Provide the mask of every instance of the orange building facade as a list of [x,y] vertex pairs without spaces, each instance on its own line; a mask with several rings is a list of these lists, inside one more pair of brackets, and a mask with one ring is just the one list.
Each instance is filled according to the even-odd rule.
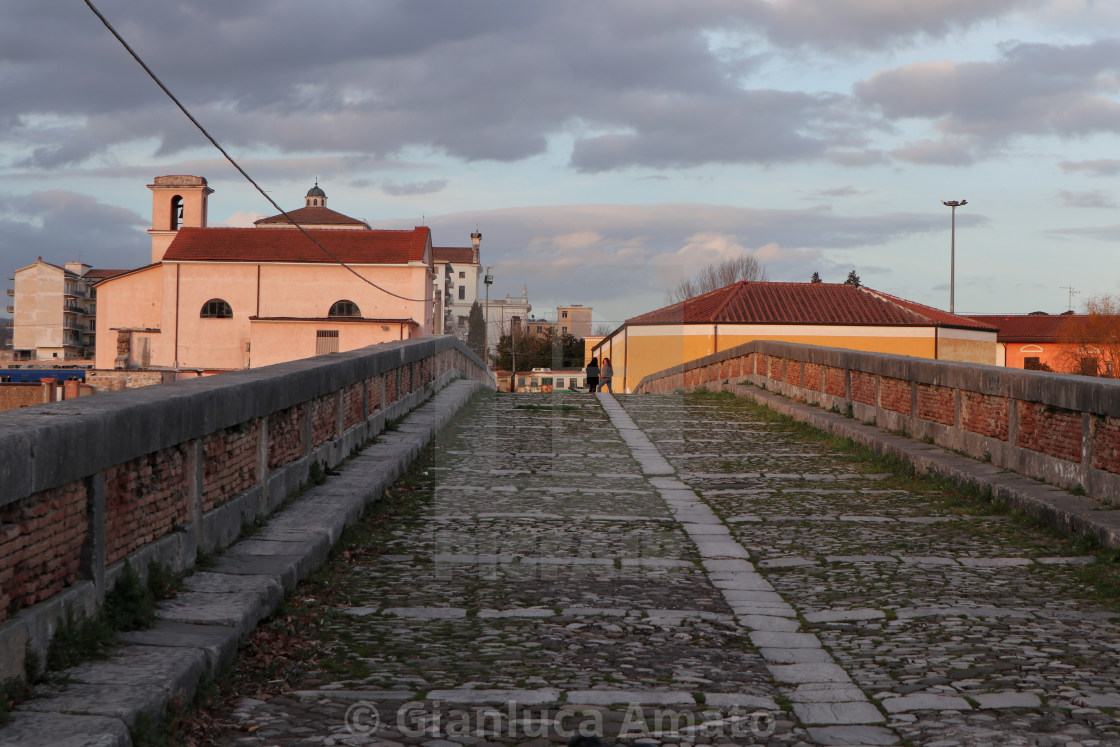
[[283,215],[262,219],[252,228],[207,228],[207,200],[212,191],[202,177],[164,175],[149,186],[153,194],[152,263],[98,284],[96,369],[160,368],[223,371],[254,367],[423,335],[433,330],[432,249],[430,229],[423,227],[401,231],[374,230],[364,223],[326,208],[326,194],[317,185],[307,193],[305,207],[287,213],[303,230]]

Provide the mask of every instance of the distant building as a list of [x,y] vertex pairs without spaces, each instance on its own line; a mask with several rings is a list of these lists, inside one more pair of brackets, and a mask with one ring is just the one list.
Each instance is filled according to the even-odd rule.
[[69,262],[61,266],[46,262],[40,257],[32,264],[16,270],[13,275],[14,287],[7,292],[14,300],[6,309],[13,314],[11,332],[13,359],[27,361],[87,360],[92,358],[95,342],[96,296],[92,286],[123,271],[96,270],[80,262]]
[[[998,364],[1009,367],[1089,375],[1116,375],[1104,368],[1109,362],[1109,355],[1093,354],[1094,340],[1084,340],[1085,346],[1073,345],[1072,340],[1077,336],[1079,327],[1085,328],[1086,315],[1066,314],[1052,315],[1039,313],[1022,315],[969,315],[973,319],[997,327]],[[1108,347],[1110,343],[1099,341],[1100,345]],[[1114,328],[1120,330],[1120,320]]]
[[989,324],[949,313],[864,287],[846,284],[753,282],[743,281],[630,319],[595,345],[592,352],[601,360],[605,356],[612,360],[616,392],[630,392],[644,376],[754,340],[770,340],[992,365],[997,363],[996,328]]
[[557,308],[557,323],[560,334],[569,334],[579,339],[585,339],[591,335],[592,329],[592,308],[577,304],[567,306],[561,306]]
[[471,247],[433,247],[433,262],[436,288],[441,292],[443,312],[436,333],[453,334],[465,341],[468,333],[468,319],[471,307],[478,299],[478,286],[481,275],[480,252],[481,233],[475,231],[471,236],[472,243]]
[[508,295],[503,299],[490,299],[488,303],[483,302],[483,309],[487,325],[487,339],[488,353],[493,353],[501,336],[512,332],[518,334],[527,334],[526,326],[532,307],[528,299],[527,286],[523,286],[521,297],[512,297]]
[[[534,393],[568,391],[587,391],[586,373],[582,369],[574,368],[551,369],[547,368],[535,368],[531,371],[518,371],[516,377],[516,391]],[[508,391],[510,372],[504,371],[499,374],[499,387],[504,378],[506,386],[502,391]]]
[[207,201],[213,191],[202,176],[159,176],[148,186],[153,195],[152,264],[104,280],[96,288],[98,296],[96,363],[97,369],[196,369],[215,372],[260,366],[428,334],[433,328],[432,245],[429,227],[394,231],[370,229],[367,223],[328,209],[326,193],[316,184],[305,196],[305,207],[256,221],[254,228],[207,228]]

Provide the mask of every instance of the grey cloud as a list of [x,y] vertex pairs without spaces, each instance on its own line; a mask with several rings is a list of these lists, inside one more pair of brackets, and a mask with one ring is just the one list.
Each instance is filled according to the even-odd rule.
[[813,193],[809,196],[814,199],[825,198],[847,197],[867,194],[869,190],[860,189],[852,185],[844,185],[846,186],[829,189],[819,190]]
[[1083,172],[1093,176],[1114,176],[1120,173],[1120,160],[1116,159],[1098,159],[1086,161],[1064,161],[1059,164],[1062,170],[1066,173],[1072,173]]
[[771,39],[780,44],[826,48],[876,48],[892,46],[915,36],[942,37],[984,21],[999,17],[1013,11],[1039,5],[1033,0],[924,0],[920,2],[884,2],[880,0],[778,0],[760,6]]
[[[586,172],[643,165],[658,168],[720,162],[772,163],[816,157],[829,148],[853,146],[869,120],[847,105],[847,97],[743,88],[739,85],[762,61],[746,41],[743,54],[729,56],[712,49],[706,33],[713,29],[747,34],[767,19],[765,0],[700,0],[686,4],[664,0],[541,2],[337,2],[321,8],[290,0],[249,0],[232,9],[213,0],[188,4],[146,4],[141,10],[120,0],[105,0],[103,9],[155,70],[221,143],[234,151],[351,152],[386,159],[411,147],[434,148],[458,159],[515,161],[542,154],[554,137],[574,137],[573,166]],[[25,154],[17,165],[27,169],[58,169],[83,164],[119,145],[157,141],[156,155],[165,159],[207,143],[83,7],[41,4],[17,8],[0,31],[0,62],[14,72],[0,81],[0,98],[15,108],[0,141]],[[29,42],[27,38],[52,38],[51,46]]]
[[1115,225],[1077,228],[1055,229],[1051,229],[1044,232],[1048,235],[1058,238],[1064,238],[1083,237],[1096,240],[1113,242],[1120,241],[1120,224]]
[[384,193],[395,196],[405,196],[435,193],[441,191],[448,185],[448,179],[438,179],[421,182],[404,183],[388,182],[383,184],[381,188]]
[[33,263],[38,256],[51,263],[59,264],[80,259],[89,265],[101,268],[126,269],[144,265],[150,260],[150,240],[143,230],[149,226],[146,219],[129,210],[108,205],[88,196],[63,190],[3,195],[0,203],[0,277],[7,279],[15,269]]
[[1097,208],[1113,208],[1119,206],[1111,193],[1101,190],[1079,192],[1060,190],[1059,195],[1065,204],[1072,207]]
[[932,62],[913,64],[879,73],[854,87],[857,99],[879,109],[889,120],[928,119],[943,136],[942,141],[914,142],[893,152],[894,157],[922,163],[936,162],[958,164],[998,153],[1005,143],[1022,135],[1055,135],[1068,138],[1104,132],[1120,132],[1120,103],[1114,98],[1120,66],[1120,39],[1109,39],[1081,45],[1014,44],[1003,48],[1001,59],[994,62]]

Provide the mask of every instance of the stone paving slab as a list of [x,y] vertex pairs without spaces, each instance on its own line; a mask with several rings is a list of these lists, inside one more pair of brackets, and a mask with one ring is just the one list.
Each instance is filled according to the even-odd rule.
[[132,743],[126,723],[116,718],[97,716],[85,716],[56,713],[17,712],[13,715],[11,723],[0,729],[0,745],[15,747],[131,747]]

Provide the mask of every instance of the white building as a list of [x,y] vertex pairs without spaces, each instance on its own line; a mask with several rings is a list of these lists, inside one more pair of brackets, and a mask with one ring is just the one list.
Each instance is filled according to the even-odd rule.
[[15,360],[92,359],[95,340],[96,297],[91,285],[122,272],[114,270],[95,270],[80,262],[70,262],[60,266],[43,261],[41,257],[32,264],[16,270],[12,278],[15,286],[7,292],[15,300],[6,310],[12,314],[12,345]]
[[525,334],[527,321],[532,308],[527,296],[527,287],[523,285],[521,297],[512,297],[508,295],[503,299],[492,299],[482,302],[483,310],[487,325],[487,340],[488,354],[493,352],[502,334],[508,334],[515,328],[517,334]]
[[468,330],[468,318],[471,307],[479,298],[478,290],[482,269],[480,263],[480,251],[481,233],[475,231],[471,236],[471,247],[433,247],[433,268],[436,274],[436,289],[440,291],[443,299],[443,326],[437,331],[447,334],[453,334],[466,341]]

